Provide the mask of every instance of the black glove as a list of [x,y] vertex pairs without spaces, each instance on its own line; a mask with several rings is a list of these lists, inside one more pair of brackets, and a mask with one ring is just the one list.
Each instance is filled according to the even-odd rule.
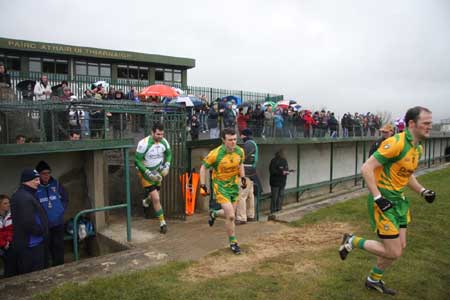
[[436,194],[434,191],[427,189],[426,189],[421,192],[421,196],[429,203],[431,203],[435,200]]
[[205,184],[201,184],[200,187],[200,192],[201,196],[205,196],[209,195],[209,193],[206,185]]
[[245,177],[241,177],[241,187],[242,189],[246,189],[247,186],[246,179]]
[[382,212],[384,212],[392,208],[393,206],[393,204],[388,200],[381,196],[379,198],[375,200],[375,202]]

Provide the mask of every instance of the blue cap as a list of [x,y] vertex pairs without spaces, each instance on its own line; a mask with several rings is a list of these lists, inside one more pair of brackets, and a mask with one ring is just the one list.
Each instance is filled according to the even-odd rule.
[[31,169],[24,169],[21,174],[21,183],[30,181],[34,179],[39,177],[39,173],[35,170]]

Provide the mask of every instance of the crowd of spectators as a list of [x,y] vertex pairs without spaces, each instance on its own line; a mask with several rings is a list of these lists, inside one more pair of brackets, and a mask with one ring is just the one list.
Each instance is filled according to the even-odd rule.
[[[250,128],[254,133],[254,137],[280,137],[297,138],[352,137],[375,136],[382,125],[382,120],[378,115],[370,113],[365,114],[353,113],[346,113],[339,121],[334,112],[322,110],[313,112],[307,109],[298,109],[294,106],[284,107],[277,107],[270,103],[264,104],[246,104],[238,106],[232,101],[226,102],[219,98],[210,105],[209,105],[206,99],[202,105],[194,108],[188,125],[191,131],[192,140],[199,139],[199,133],[209,131],[209,138],[213,139],[218,137],[219,128],[236,127],[240,133],[244,128]],[[200,98],[205,99],[204,95]]]
[[[187,109],[187,124],[192,140],[207,138],[215,139],[219,137],[220,128],[234,127],[240,132],[246,128],[252,129],[255,137],[325,138],[376,136],[383,123],[378,115],[371,113],[346,113],[339,119],[334,112],[324,110],[312,111],[308,109],[300,109],[300,105],[279,106],[275,103],[256,104],[246,103],[239,105],[233,100],[229,101],[219,97],[214,101],[210,102],[205,95],[199,95],[202,104]],[[142,117],[118,113],[105,113],[101,110],[88,111],[78,109],[73,104],[67,112],[58,114],[50,119],[50,115],[45,113],[43,117],[46,132],[51,132],[55,119],[57,124],[57,134],[51,137],[47,136],[47,140],[69,140],[73,132],[82,138],[100,138],[104,137],[105,116],[108,120],[114,138],[120,138],[128,124],[134,133],[144,126],[144,121]],[[81,95],[77,97],[70,88],[68,82],[64,80],[58,85],[51,87],[47,77],[44,73],[35,84],[31,82],[21,91],[23,101],[55,100],[53,101],[68,102],[78,100],[111,100],[140,102],[136,86],[132,86],[125,92],[112,86],[99,84],[94,84]],[[11,86],[10,79],[4,67],[0,65],[0,81],[3,81],[3,86]],[[161,103],[160,97],[152,97],[147,101]]]

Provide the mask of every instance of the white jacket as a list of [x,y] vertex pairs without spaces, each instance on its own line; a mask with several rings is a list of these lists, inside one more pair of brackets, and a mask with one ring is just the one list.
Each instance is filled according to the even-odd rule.
[[[41,82],[40,80],[36,82],[34,89],[34,93],[36,97],[36,100],[49,100],[51,95],[51,93],[52,91],[49,83],[48,82],[46,88]],[[43,92],[47,92],[46,91],[50,93],[47,95]]]

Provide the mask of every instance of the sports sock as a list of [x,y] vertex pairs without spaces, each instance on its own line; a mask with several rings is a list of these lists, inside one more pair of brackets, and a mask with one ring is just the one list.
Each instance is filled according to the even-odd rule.
[[366,240],[364,238],[356,236],[355,236],[353,237],[352,237],[350,242],[351,242],[352,247],[355,248],[364,249],[364,244]]
[[213,217],[217,217],[218,213],[218,211],[213,209],[212,212]]
[[230,244],[237,243],[237,240],[235,236],[229,236],[229,240]]
[[373,267],[369,275],[368,280],[372,282],[378,282],[382,279],[384,272],[384,270],[379,269],[375,266],[376,267]]
[[164,214],[163,213],[163,209],[161,208],[160,210],[155,212],[155,214],[158,218],[159,219],[161,224],[165,224]]

